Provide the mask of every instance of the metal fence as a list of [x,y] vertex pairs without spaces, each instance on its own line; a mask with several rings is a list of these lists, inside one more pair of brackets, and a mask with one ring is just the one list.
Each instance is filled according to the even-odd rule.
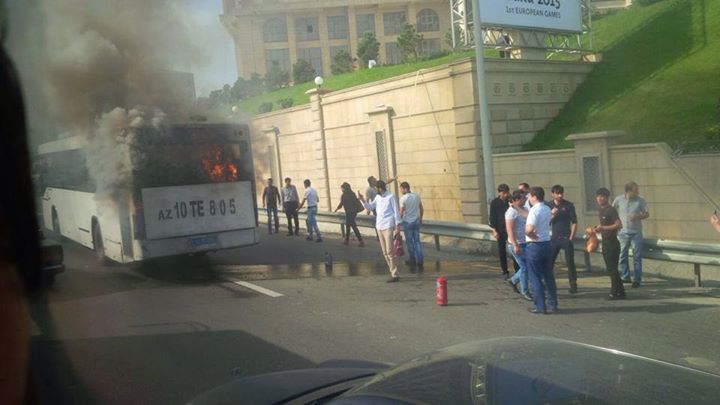
[[[693,264],[694,270],[694,284],[697,288],[702,286],[701,265],[720,266],[720,244],[701,243],[677,241],[660,239],[644,239],[643,244],[643,257],[648,259],[671,262]],[[481,241],[493,241],[492,230],[488,225],[476,224],[469,224],[444,221],[424,220],[421,229],[422,234],[433,235],[436,249],[440,250],[440,237],[448,237]],[[349,230],[345,229],[345,215],[340,213],[318,212],[317,217],[318,222],[339,225],[342,236]],[[579,238],[574,241],[577,249],[584,252],[584,263],[587,271],[592,271],[591,254],[585,251],[585,241]],[[356,222],[359,227],[374,228],[374,217],[369,215],[358,215]],[[261,221],[267,221],[267,216],[265,210],[259,210]],[[300,219],[306,220],[305,213],[300,213]],[[284,215],[281,211],[278,215]]]

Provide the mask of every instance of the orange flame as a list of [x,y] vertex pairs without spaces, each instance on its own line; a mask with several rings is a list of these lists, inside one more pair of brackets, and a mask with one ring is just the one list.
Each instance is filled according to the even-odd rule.
[[225,154],[220,146],[216,145],[204,154],[204,158],[202,160],[202,165],[204,170],[208,176],[208,179],[213,182],[220,182],[237,181],[238,177],[238,173],[237,166]]

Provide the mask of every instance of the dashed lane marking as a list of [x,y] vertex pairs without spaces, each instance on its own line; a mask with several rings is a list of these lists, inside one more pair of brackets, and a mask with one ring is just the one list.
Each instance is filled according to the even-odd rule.
[[282,294],[274,291],[248,282],[228,278],[228,282],[229,281],[235,284],[252,290],[265,295],[275,298],[284,296]]

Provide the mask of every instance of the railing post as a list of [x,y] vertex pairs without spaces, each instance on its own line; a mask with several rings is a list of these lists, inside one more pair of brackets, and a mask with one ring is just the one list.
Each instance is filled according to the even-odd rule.
[[592,272],[591,262],[590,257],[590,253],[587,252],[587,250],[583,250],[584,257],[584,261],[585,267],[587,272]]
[[701,273],[701,265],[698,263],[694,263],[694,275],[695,287],[700,287],[702,286]]
[[440,236],[438,235],[434,235],[435,246],[438,251],[440,250]]

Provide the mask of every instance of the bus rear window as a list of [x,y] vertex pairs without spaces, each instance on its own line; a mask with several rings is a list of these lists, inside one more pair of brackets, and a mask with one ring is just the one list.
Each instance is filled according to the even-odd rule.
[[193,145],[161,144],[148,145],[134,157],[134,182],[137,187],[143,188],[242,181],[251,181],[252,177],[244,158],[244,152],[241,143],[228,143],[226,144],[197,144]]

